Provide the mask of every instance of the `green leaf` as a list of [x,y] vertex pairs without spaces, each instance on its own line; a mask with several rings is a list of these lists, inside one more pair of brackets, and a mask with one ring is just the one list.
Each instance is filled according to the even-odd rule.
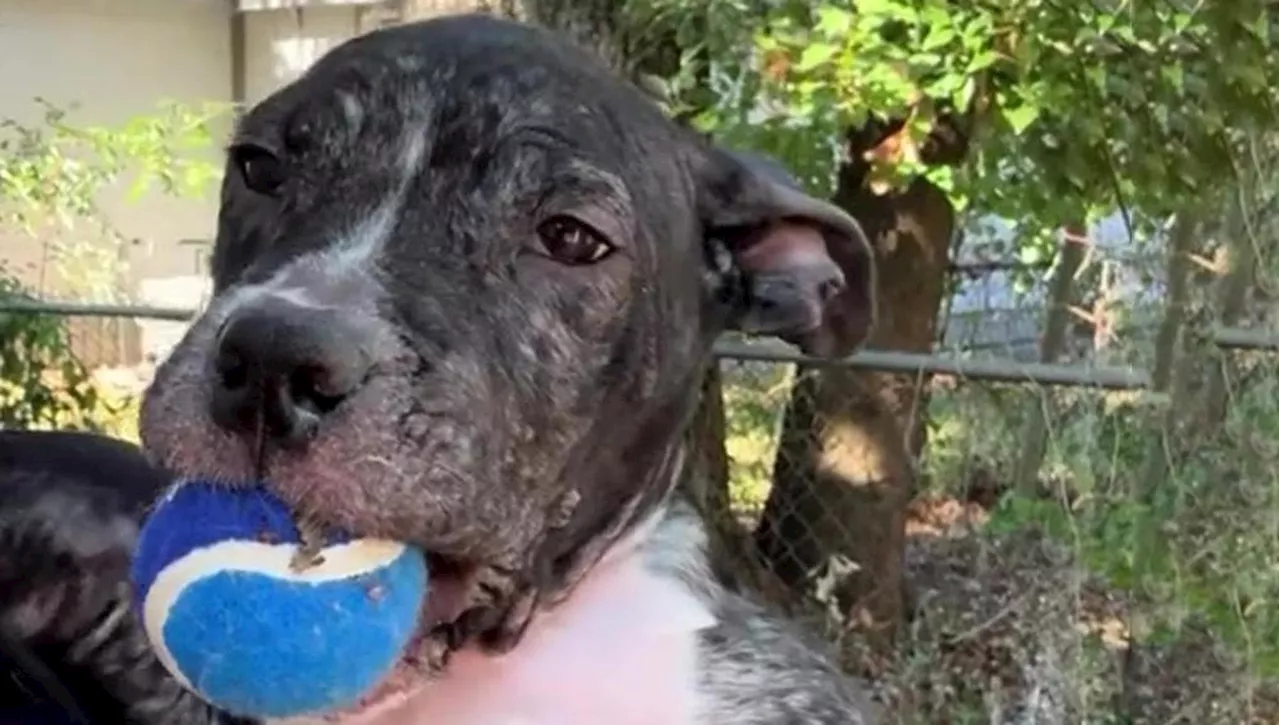
[[1001,60],[1003,56],[998,52],[992,49],[988,49],[978,53],[970,60],[965,69],[965,74],[973,74],[989,68]]
[[1126,24],[1121,25],[1117,25],[1114,29],[1113,35],[1124,43],[1133,44],[1137,42],[1137,38],[1133,26]]
[[829,37],[847,35],[853,27],[854,17],[853,13],[844,8],[828,4],[820,7],[817,11],[818,20],[815,28],[819,33]]
[[1254,67],[1236,67],[1232,68],[1232,75],[1247,88],[1256,89],[1267,89],[1270,83],[1268,73],[1260,67]]
[[840,50],[838,46],[828,43],[814,43],[805,47],[794,67],[796,71],[804,73],[812,71],[818,67],[831,61]]
[[957,38],[958,34],[954,27],[948,23],[944,25],[940,24],[931,26],[926,35],[919,48],[920,51],[932,51],[937,50],[947,45]]
[[881,15],[886,16],[894,16],[900,12],[900,4],[894,0],[855,0],[856,15],[873,16]]
[[977,80],[972,76],[968,76],[956,93],[952,96],[952,102],[956,108],[965,109],[969,108],[973,100],[977,85]]
[[1015,134],[1020,135],[1039,117],[1039,109],[1033,105],[1025,104],[1020,106],[1006,107],[1002,107],[1002,115]]

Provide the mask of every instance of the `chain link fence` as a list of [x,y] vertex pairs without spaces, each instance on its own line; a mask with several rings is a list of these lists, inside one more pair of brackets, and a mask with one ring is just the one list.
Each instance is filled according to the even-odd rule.
[[[1087,273],[1077,270],[1069,305],[1051,303],[1051,269],[985,260],[957,265],[932,355],[867,350],[840,364],[806,359],[785,346],[727,338],[717,346],[718,379],[710,379],[693,431],[693,492],[710,520],[716,566],[736,585],[751,588],[836,641],[848,667],[874,681],[876,694],[904,722],[961,722],[966,711],[985,722],[1083,722],[1100,712],[1126,712],[1137,722],[1244,722],[1270,716],[1260,663],[1275,659],[1277,391],[1274,282],[1264,283],[1249,311],[1224,325],[1215,312],[1209,284],[1191,306],[1201,312],[1180,322],[1174,376],[1159,374],[1162,297],[1159,260],[1106,258]],[[134,436],[132,405],[151,377],[155,351],[178,339],[193,311],[11,300],[0,302],[0,317],[38,316],[65,319],[71,347],[116,405],[110,433]],[[1046,319],[1067,306],[1073,311],[1059,353],[1046,360]],[[1142,263],[1142,295],[1125,294],[1118,282]],[[906,624],[887,629],[884,618],[901,618]]]
[[[1056,306],[1047,298],[1053,275],[995,303],[990,276],[958,268],[977,303],[943,316],[932,356],[866,351],[841,370],[742,342],[721,344],[719,366],[724,422],[723,463],[704,451],[699,494],[714,526],[722,568],[839,642],[848,668],[868,676],[900,722],[1100,722],[1275,723],[1276,634],[1277,381],[1275,272],[1257,268],[1251,302],[1226,319],[1215,311],[1230,273],[1221,265],[1199,274],[1154,255],[1097,259],[1092,274],[1075,270],[1070,298]],[[873,647],[888,619],[906,615],[887,649]],[[1051,355],[1054,307],[1070,312]],[[700,421],[694,433],[714,438],[715,422]],[[1269,252],[1249,257],[1274,268],[1274,240]],[[987,265],[1005,275],[1014,264]]]

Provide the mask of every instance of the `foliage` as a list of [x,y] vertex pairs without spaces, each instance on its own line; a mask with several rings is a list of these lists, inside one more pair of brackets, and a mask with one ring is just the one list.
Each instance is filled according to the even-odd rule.
[[[117,127],[86,127],[71,124],[65,111],[40,100],[44,111],[42,123],[31,125],[9,120],[0,121],[0,232],[8,237],[52,240],[56,263],[84,297],[113,293],[118,282],[118,236],[99,206],[101,192],[123,181],[129,181],[128,198],[136,199],[154,186],[167,195],[201,194],[216,177],[216,169],[198,155],[211,144],[209,126],[219,109],[194,109],[176,104],[163,104],[155,115],[136,117]],[[0,428],[99,428],[102,420],[118,415],[121,408],[102,396],[74,353],[65,318],[8,312],[0,316]],[[32,300],[30,292],[0,263],[0,300]]]
[[40,123],[26,124],[10,119],[0,120],[0,229],[13,230],[49,241],[56,269],[86,297],[112,298],[122,272],[118,245],[122,241],[99,206],[103,191],[127,182],[126,200],[135,201],[151,189],[175,196],[197,196],[207,191],[217,175],[217,168],[200,155],[212,146],[210,124],[224,110],[218,105],[196,108],[174,103],[161,103],[155,114],[134,117],[115,127],[74,125],[69,119],[69,111],[37,98],[43,112]]
[[[66,427],[94,429],[93,419],[89,414],[102,404],[88,373],[72,353],[65,323],[58,317],[6,312],[0,313],[0,383],[0,429],[44,429]],[[9,299],[30,299],[12,278],[0,276],[0,302]]]
[[69,111],[37,98],[44,115],[40,124],[32,125],[8,119],[0,121],[0,197],[4,202],[0,224],[16,226],[31,234],[50,217],[69,228],[86,221],[103,224],[97,198],[104,188],[130,176],[129,197],[135,200],[156,185],[165,193],[187,196],[204,193],[216,177],[217,169],[197,155],[211,145],[210,123],[221,112],[220,107],[194,108],[174,103],[162,103],[155,115],[137,116],[116,127],[77,126],[68,122]]
[[[922,174],[949,192],[957,205],[1017,223],[1031,259],[1051,253],[1050,232],[1068,223],[1096,219],[1122,210],[1131,222],[1158,222],[1220,186],[1223,162],[1250,131],[1272,127],[1277,111],[1275,73],[1277,36],[1275,7],[1243,0],[1193,4],[1185,0],[1157,3],[1002,0],[969,4],[935,0],[708,0],[628,0],[636,22],[658,23],[670,29],[684,50],[684,62],[671,83],[675,110],[727,142],[774,152],[794,167],[814,192],[830,193],[848,129],[864,128],[868,121],[903,123],[902,133],[873,153],[874,181],[880,189]],[[930,164],[930,144],[946,135],[967,141],[967,160],[960,166]]]
[[[1275,155],[1277,8],[1245,1],[1148,3],[1015,0],[963,4],[933,0],[628,0],[626,6],[652,39],[668,33],[683,52],[679,66],[669,76],[670,110],[723,142],[769,152],[784,160],[814,194],[831,195],[848,153],[870,146],[871,188],[881,192],[923,175],[948,193],[970,227],[994,216],[1012,228],[1012,255],[1027,266],[1053,259],[1058,228],[1120,216],[1133,243],[1157,245],[1172,213],[1212,214],[1248,186],[1240,163],[1261,133]],[[1006,541],[1032,529],[1047,532],[1075,552],[1074,560],[1129,600],[1128,633],[1147,647],[1203,630],[1251,672],[1251,682],[1274,680],[1277,656],[1276,465],[1276,365],[1274,357],[1229,353],[1204,361],[1232,371],[1235,384],[1226,421],[1206,436],[1189,410],[1170,431],[1162,421],[1169,402],[1142,395],[967,385],[936,390],[929,409],[930,443],[922,469],[939,494],[966,500],[973,485],[1001,487],[1021,453],[1028,415],[1054,410],[1041,496],[1004,494],[985,534]],[[739,507],[750,511],[769,488],[771,445],[783,404],[744,372],[724,376],[732,492]],[[1239,200],[1248,204],[1258,269],[1276,269],[1275,174],[1255,186],[1270,197]],[[1171,458],[1170,473],[1154,496],[1136,495],[1153,449]],[[1149,367],[1152,342],[1138,335],[1115,343],[1106,357]],[[1159,307],[1132,306],[1112,311],[1126,336],[1162,313]],[[1254,280],[1254,289],[1274,310],[1260,325],[1275,327],[1273,271]],[[963,158],[940,159],[939,141],[962,141]],[[1158,289],[1161,263],[1139,271],[1141,283]],[[1027,395],[1043,396],[1043,405],[1026,406]],[[1158,533],[1153,547],[1144,536],[1153,526]]]
[[[1274,549],[1277,497],[1274,462],[1278,454],[1276,360],[1251,356],[1222,432],[1180,453],[1170,478],[1151,501],[1141,502],[1133,496],[1147,443],[1155,432],[1143,424],[1150,417],[1133,396],[1087,391],[1057,396],[1067,403],[1052,437],[1051,456],[1044,473],[1045,498],[1005,495],[990,523],[989,533],[1004,536],[1031,526],[1049,532],[1076,549],[1080,562],[1121,591],[1130,592],[1140,604],[1134,633],[1144,641],[1168,640],[1189,624],[1205,627],[1242,654],[1260,677],[1275,678],[1278,651],[1276,562]],[[935,459],[934,477],[944,489],[972,480],[976,474],[1001,476],[1009,444],[1017,441],[1020,408],[1013,405],[1013,395],[995,396],[973,390],[938,401],[951,412],[938,411],[958,425],[955,415],[992,422],[965,426],[966,434]],[[1144,521],[1158,521],[1160,543],[1139,561],[1137,540]],[[974,460],[989,462],[975,468]]]
[[[1133,495],[1152,435],[1150,403],[1138,394],[1085,389],[1052,391],[1033,385],[989,385],[972,381],[936,388],[930,402],[930,444],[921,464],[928,489],[920,492],[921,500],[964,501],[983,497],[993,486],[998,497],[988,520],[973,533],[996,550],[1020,549],[1028,532],[1042,532],[1071,554],[1070,564],[1099,579],[1105,590],[1132,603],[1122,627],[1146,647],[1176,646],[1205,632],[1213,638],[1240,691],[1247,692],[1256,683],[1273,682],[1276,675],[1278,628],[1276,536],[1278,495],[1275,461],[1280,457],[1275,355],[1227,353],[1220,361],[1236,370],[1228,419],[1216,435],[1179,441],[1173,476],[1149,504],[1139,504]],[[727,361],[723,364],[732,499],[739,518],[756,516],[768,490],[779,419],[786,405],[787,366]],[[1053,396],[1058,407],[1038,497],[1005,490],[1015,466],[1029,409],[1026,396]],[[945,656],[914,627],[904,644],[900,667],[919,669],[921,678],[937,666],[919,658]],[[1161,544],[1141,562],[1135,557],[1141,523],[1158,521]],[[1077,613],[1079,591],[1050,591],[1053,606]],[[1119,677],[1109,671],[1090,675],[1106,682],[1076,682],[1079,688],[1115,687]],[[942,698],[943,723],[956,715],[957,700]],[[1083,653],[1096,645],[1088,634],[1076,634]],[[1100,716],[1111,705],[1097,702],[1094,712]],[[934,605],[918,617],[938,616]]]
[[725,439],[726,453],[732,462],[729,485],[731,499],[742,513],[757,513],[764,507],[778,444],[777,433],[780,411],[790,393],[792,376],[786,367],[767,363],[724,364],[725,380],[722,391],[726,416]]

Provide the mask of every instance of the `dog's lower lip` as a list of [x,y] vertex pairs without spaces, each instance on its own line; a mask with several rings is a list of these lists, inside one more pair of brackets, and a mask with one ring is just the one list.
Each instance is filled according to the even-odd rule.
[[425,620],[420,620],[418,630],[406,648],[405,653],[385,680],[350,707],[331,714],[324,719],[343,723],[349,719],[360,721],[367,717],[373,716],[380,710],[391,705],[399,697],[408,696],[430,676],[425,664],[418,656],[432,628]]

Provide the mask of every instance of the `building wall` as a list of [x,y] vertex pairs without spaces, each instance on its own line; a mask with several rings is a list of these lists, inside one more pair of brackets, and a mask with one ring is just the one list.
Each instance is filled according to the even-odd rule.
[[323,54],[336,45],[362,32],[366,23],[367,12],[359,6],[324,5],[312,7],[251,12],[247,14],[245,31],[246,67],[246,102],[259,101],[284,84],[296,78]]
[[[43,109],[33,100],[38,96],[62,108],[71,108],[70,123],[81,125],[112,125],[154,111],[162,100],[185,102],[230,100],[230,59],[225,6],[216,0],[0,0],[0,116],[26,123],[38,122]],[[129,261],[138,278],[191,271],[192,252],[175,248],[177,239],[207,236],[215,210],[209,200],[178,200],[155,195],[128,204],[122,190],[113,190],[100,200],[114,227],[134,242],[129,249]],[[23,236],[12,235],[0,240],[0,256],[19,269],[26,281],[49,288],[57,284],[47,267],[43,245]],[[70,290],[48,289],[66,295]]]
[[[69,121],[78,125],[112,125],[155,112],[162,101],[230,103],[233,99],[230,5],[226,0],[0,0],[0,118],[37,123],[43,110],[34,100],[37,96],[63,108],[74,107]],[[216,187],[203,199],[178,199],[155,193],[130,201],[122,188],[107,190],[99,201],[112,226],[129,240],[124,251],[127,272],[119,290],[139,303],[167,307],[198,307],[207,295],[203,251],[197,243],[213,239],[216,219]],[[256,102],[299,75],[326,50],[359,32],[369,13],[360,7],[338,4],[311,7],[262,10],[245,15],[244,42],[245,101]],[[49,261],[48,241],[0,230],[0,262],[43,296],[84,300],[87,291],[62,284]],[[141,332],[130,330],[95,344],[92,335],[80,335],[83,351],[93,362],[134,362],[143,356],[163,356],[182,329],[173,323],[142,323]],[[215,145],[208,150],[210,161],[217,163],[230,126],[230,119],[215,128]],[[87,227],[75,233],[92,234]]]

